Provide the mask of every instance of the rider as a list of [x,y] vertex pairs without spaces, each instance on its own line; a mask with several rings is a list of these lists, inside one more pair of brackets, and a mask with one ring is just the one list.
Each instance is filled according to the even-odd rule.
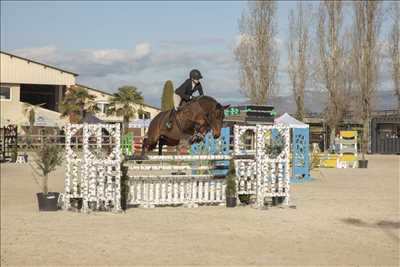
[[190,101],[194,92],[198,91],[200,96],[204,95],[202,87],[200,81],[203,78],[199,70],[195,69],[194,69],[190,71],[189,78],[179,87],[175,90],[175,93],[173,99],[174,104],[174,108],[170,113],[169,118],[166,124],[167,129],[171,129],[172,127],[172,114],[179,109],[179,108],[182,104]]

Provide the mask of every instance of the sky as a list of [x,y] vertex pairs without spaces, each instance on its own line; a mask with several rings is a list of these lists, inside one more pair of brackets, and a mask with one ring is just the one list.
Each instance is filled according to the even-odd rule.
[[[163,85],[166,80],[172,80],[175,87],[179,86],[187,77],[190,70],[197,67],[202,73],[204,78],[202,82],[206,94],[213,96],[225,103],[245,102],[245,98],[240,90],[238,67],[233,51],[239,39],[238,21],[247,3],[240,1],[179,1],[173,2],[159,1],[109,1],[77,1],[65,2],[35,1],[29,2],[17,1],[1,2],[1,50],[71,71],[79,74],[76,82],[108,92],[115,92],[119,86],[134,85],[142,92],[147,103],[159,106]],[[285,50],[288,30],[288,18],[290,10],[296,8],[297,2],[277,2],[277,39],[281,59],[278,73],[279,95],[287,95],[290,91],[286,70],[287,54]]]

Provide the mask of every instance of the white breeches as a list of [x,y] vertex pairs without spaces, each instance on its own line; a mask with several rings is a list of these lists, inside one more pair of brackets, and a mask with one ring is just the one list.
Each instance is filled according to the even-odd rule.
[[179,95],[175,94],[173,96],[174,107],[176,111],[177,110],[181,101],[181,97]]

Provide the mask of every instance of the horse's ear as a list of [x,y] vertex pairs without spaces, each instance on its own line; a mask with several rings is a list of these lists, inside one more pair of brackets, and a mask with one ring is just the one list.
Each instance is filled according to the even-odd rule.
[[224,110],[230,107],[230,104],[226,105],[224,105],[223,108]]

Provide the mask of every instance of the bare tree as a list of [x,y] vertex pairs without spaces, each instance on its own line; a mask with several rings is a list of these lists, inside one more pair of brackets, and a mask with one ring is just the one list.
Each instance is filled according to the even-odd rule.
[[379,1],[358,1],[353,3],[354,10],[353,33],[353,61],[355,73],[355,80],[357,84],[358,94],[360,102],[361,112],[361,116],[363,124],[362,145],[362,154],[364,160],[364,156],[368,151],[368,147],[369,125],[371,113],[373,97],[377,87],[378,78],[380,53],[378,43],[379,32],[382,18],[381,14],[382,3]]
[[[309,53],[310,44],[309,35],[309,25],[312,20],[305,18],[305,12],[302,1],[297,4],[297,11],[296,15],[292,9],[289,18],[289,29],[288,52],[288,72],[292,85],[293,94],[296,105],[296,119],[303,120],[305,111],[304,108],[304,94],[307,81],[309,77],[310,54]],[[308,11],[312,8],[309,4],[307,7]]]
[[392,79],[393,79],[395,95],[397,96],[398,104],[398,108],[400,111],[400,57],[399,53],[400,33],[400,2],[394,2],[392,8],[393,25],[389,37],[390,57],[392,65]]
[[254,104],[266,104],[267,100],[272,96],[276,86],[276,76],[279,59],[279,55],[277,50],[275,37],[276,31],[275,19],[276,7],[275,1],[248,1],[248,7],[243,13],[239,23],[239,29],[242,37],[239,44],[234,52],[239,65],[240,81],[243,92],[250,100]]
[[344,58],[343,61],[344,66],[343,71],[343,92],[342,90],[343,96],[342,100],[343,110],[343,119],[345,119],[347,114],[349,119],[353,120],[359,120],[361,116],[360,114],[359,108],[357,108],[358,101],[357,100],[356,84],[354,80],[355,75],[355,71],[353,61],[353,51],[352,42],[353,34],[349,28],[345,35],[345,39],[351,41],[344,42],[343,45],[344,50],[343,51]]
[[318,32],[317,30],[320,65],[320,78],[328,94],[328,101],[325,114],[325,120],[330,129],[330,143],[333,143],[336,131],[343,118],[344,102],[344,90],[343,71],[344,65],[342,23],[343,25],[343,5],[341,1],[322,1],[319,6],[318,19]]

